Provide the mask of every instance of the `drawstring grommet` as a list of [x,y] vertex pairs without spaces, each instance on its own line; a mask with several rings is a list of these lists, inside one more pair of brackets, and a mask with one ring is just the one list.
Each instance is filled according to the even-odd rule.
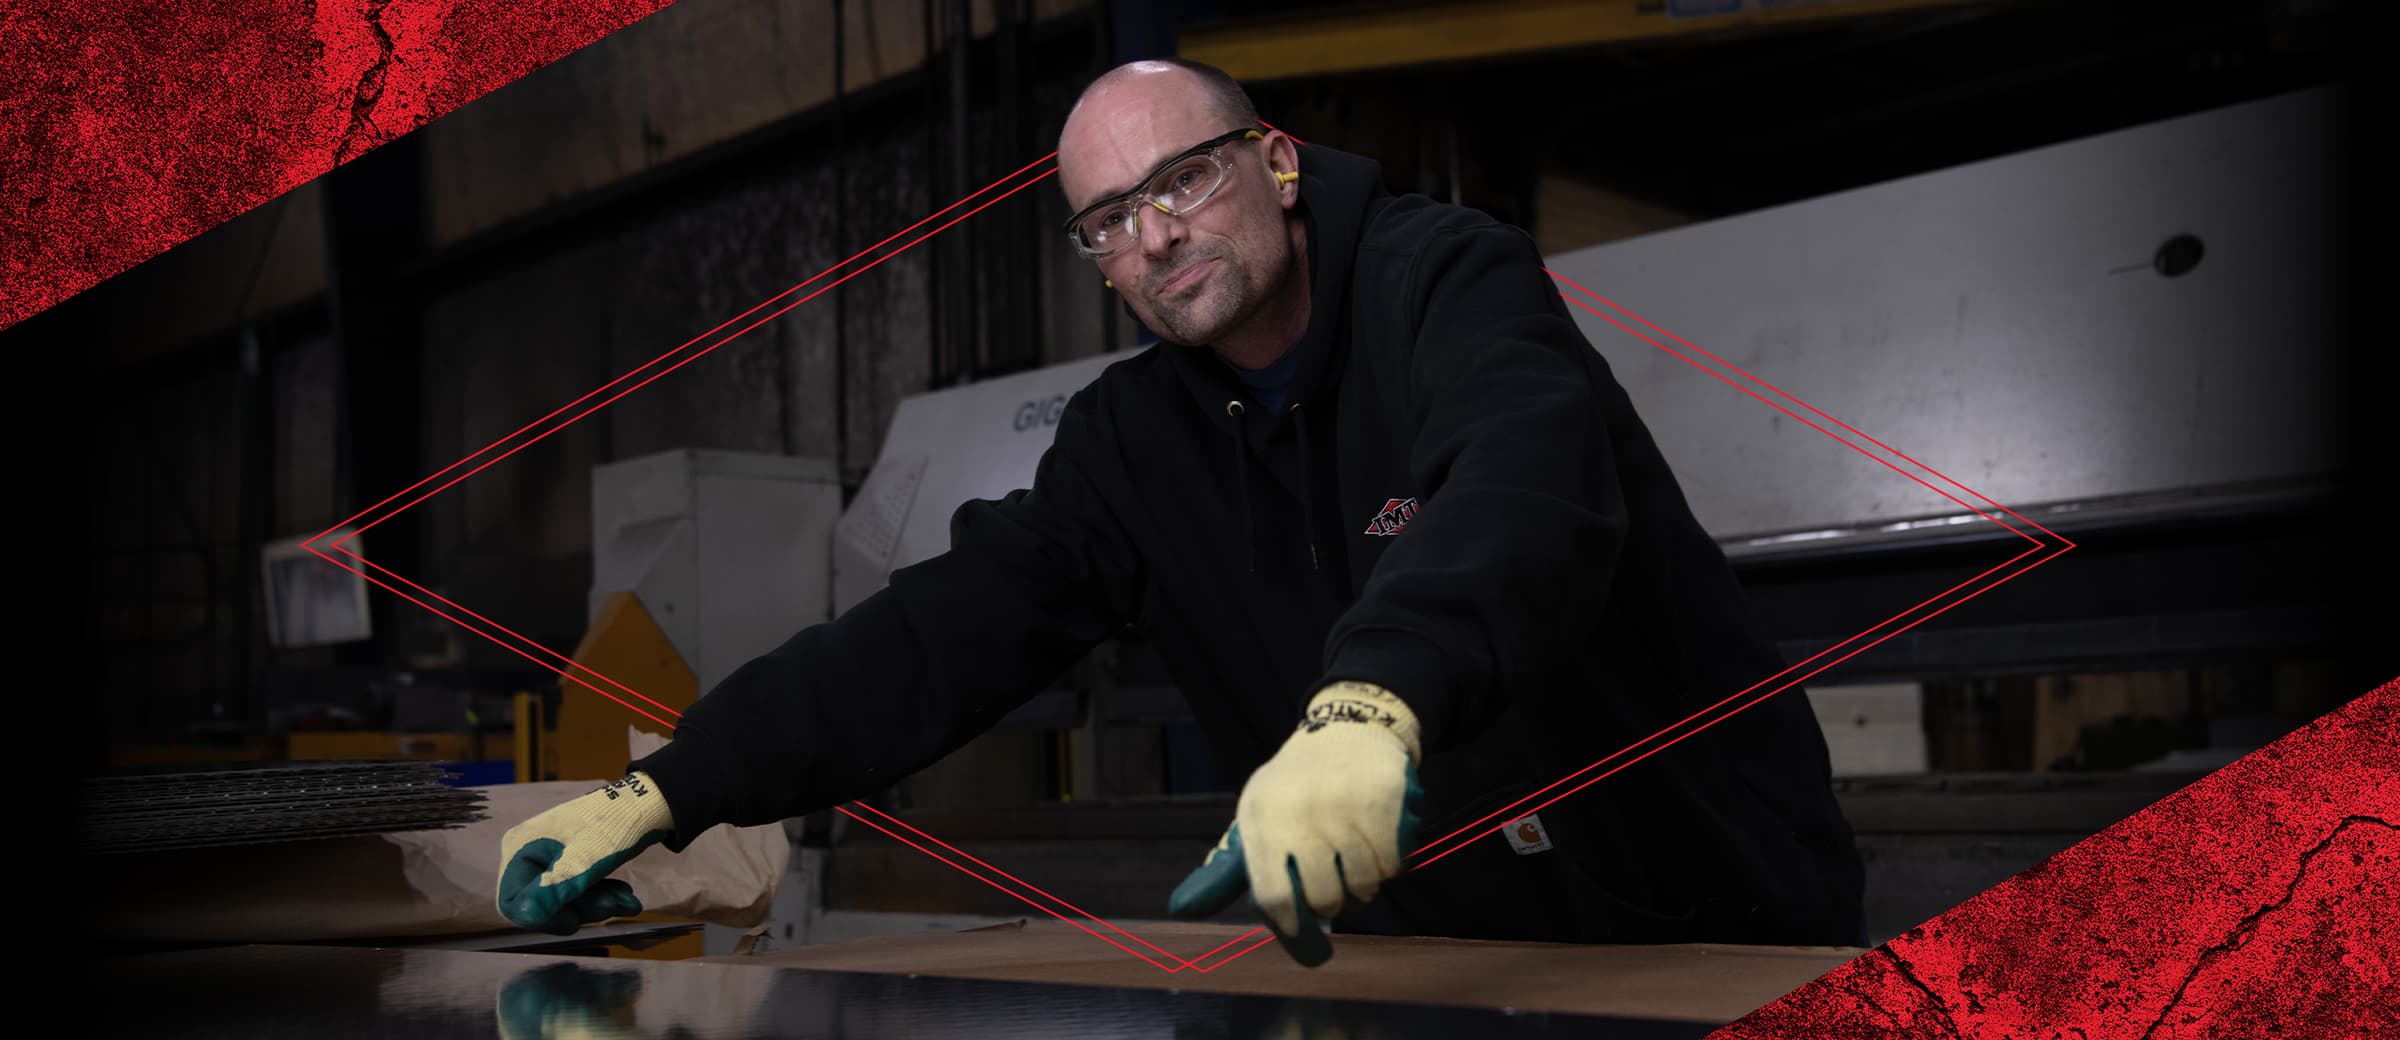
[[1242,415],[1244,411],[1242,404],[1237,400],[1228,400],[1226,407],[1226,411],[1228,415],[1238,417]]

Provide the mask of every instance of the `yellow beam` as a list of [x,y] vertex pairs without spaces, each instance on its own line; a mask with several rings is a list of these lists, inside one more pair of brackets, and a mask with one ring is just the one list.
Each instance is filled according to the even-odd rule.
[[515,781],[521,784],[542,780],[544,771],[536,758],[537,732],[540,726],[541,699],[532,693],[518,692],[513,695]]
[[562,678],[562,693],[555,723],[541,738],[550,745],[542,757],[555,765],[555,780],[611,780],[621,777],[632,758],[632,732],[637,730],[655,737],[668,737],[672,723],[699,695],[697,679],[638,597],[627,591],[609,594],[571,659],[582,668],[570,670],[573,678]]
[[1759,0],[1745,0],[1737,11],[1670,18],[1661,0],[1497,0],[1493,2],[1398,4],[1193,25],[1179,28],[1178,56],[1213,65],[1239,80],[1250,82],[1512,56],[1697,33],[1770,28],[1897,12],[1991,3],[1995,0],[1822,0],[1757,9]]

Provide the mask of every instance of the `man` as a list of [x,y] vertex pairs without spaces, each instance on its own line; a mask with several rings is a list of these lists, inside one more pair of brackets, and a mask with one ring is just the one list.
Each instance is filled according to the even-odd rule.
[[1177,916],[1210,916],[1246,893],[1294,959],[1313,966],[1331,955],[1323,930],[1578,942],[1861,943],[1859,858],[1830,791],[1827,751],[1803,698],[1787,692],[1413,873],[1402,857],[1783,669],[1745,611],[1739,588],[1604,362],[1578,332],[1526,234],[1471,210],[1384,192],[1375,163],[1264,129],[1238,85],[1204,65],[1142,61],[1104,74],[1078,101],[1060,138],[1060,183],[1075,211],[1068,238],[1164,343],[1113,365],[1069,403],[1030,489],[960,508],[949,553],[894,573],[886,590],[743,667],[693,706],[672,742],[616,782],[511,831],[498,899],[513,921],[554,932],[639,909],[623,884],[599,879],[653,841],[678,850],[711,825],[765,823],[872,793],[964,744],[1124,625],[1138,627],[1166,662],[1230,775],[1247,776],[1227,835],[1168,901]]

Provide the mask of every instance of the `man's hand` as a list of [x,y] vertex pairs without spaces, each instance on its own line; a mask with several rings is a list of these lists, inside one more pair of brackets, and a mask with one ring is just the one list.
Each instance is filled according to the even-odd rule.
[[569,936],[584,924],[640,913],[641,907],[626,881],[602,879],[649,846],[673,833],[672,817],[664,797],[647,775],[638,771],[599,790],[554,807],[509,830],[502,839],[502,862],[495,895],[500,913],[523,928]]
[[1239,798],[1235,823],[1205,861],[1171,895],[1169,913],[1178,917],[1206,917],[1221,910],[1246,889],[1289,955],[1312,968],[1332,956],[1321,925],[1347,906],[1371,902],[1382,882],[1402,872],[1402,850],[1416,828],[1418,725],[1406,704],[1386,689],[1361,682],[1327,684],[1311,701],[1301,724],[1276,755],[1250,777]]

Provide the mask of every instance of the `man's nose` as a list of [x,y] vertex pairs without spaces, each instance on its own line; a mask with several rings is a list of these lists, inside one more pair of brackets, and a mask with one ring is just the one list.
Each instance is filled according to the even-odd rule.
[[1139,213],[1138,234],[1140,245],[1145,255],[1155,259],[1164,259],[1172,255],[1174,249],[1185,237],[1181,219],[1167,212],[1155,202],[1145,201]]

